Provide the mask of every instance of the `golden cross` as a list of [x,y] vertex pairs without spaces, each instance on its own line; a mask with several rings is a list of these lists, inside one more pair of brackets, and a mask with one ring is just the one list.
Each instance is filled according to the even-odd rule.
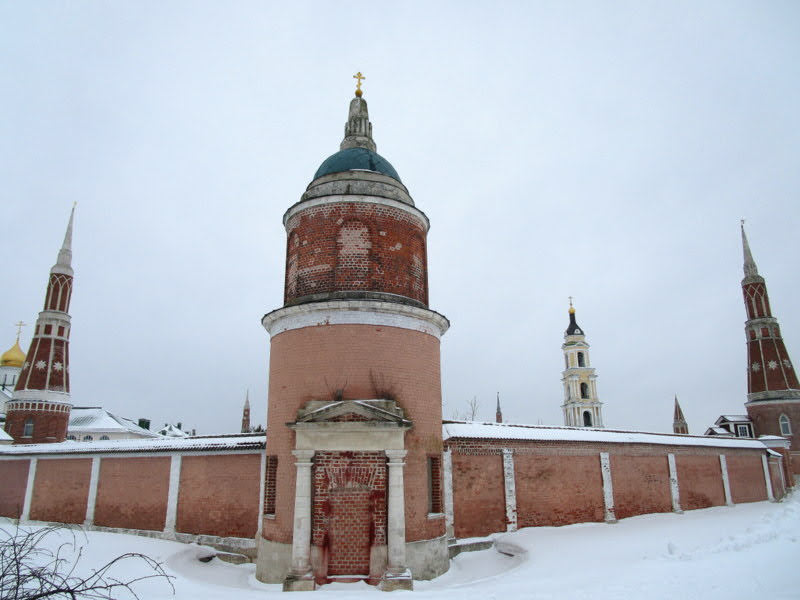
[[18,340],[21,333],[21,331],[22,327],[26,326],[26,323],[20,321],[16,323],[15,324],[15,325],[18,329],[17,336],[17,340]]
[[362,92],[361,87],[361,81],[367,78],[363,76],[360,71],[352,77],[357,79],[357,85],[356,94],[357,96],[361,96]]

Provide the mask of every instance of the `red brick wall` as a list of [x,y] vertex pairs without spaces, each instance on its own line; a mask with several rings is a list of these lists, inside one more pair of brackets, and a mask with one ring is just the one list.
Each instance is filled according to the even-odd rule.
[[485,536],[492,533],[506,530],[506,516],[502,456],[498,454],[488,455],[465,455],[453,453],[452,458],[453,497],[454,513],[454,531],[457,538]]
[[[29,410],[8,410],[5,428],[16,444],[49,443],[65,441],[69,417],[69,411]],[[23,437],[24,423],[29,417],[33,418],[34,427],[32,437]],[[45,403],[32,403],[43,407]]]
[[604,506],[600,465],[598,454],[584,456],[542,456],[515,454],[514,458],[518,521],[518,527],[562,525],[581,522],[600,521],[604,520]]
[[225,455],[184,456],[182,460],[176,529],[184,533],[239,537],[254,537],[257,529],[260,487],[260,468],[261,458],[259,454],[233,454]]
[[612,454],[610,457],[616,518],[624,518],[641,514],[672,511],[671,493],[669,479],[668,463],[666,455],[657,456],[625,456]]
[[720,463],[718,454],[702,455],[679,454],[675,456],[678,476],[680,505],[683,510],[690,510],[725,505],[725,500]]
[[[753,422],[756,436],[771,435],[782,436],[779,424],[779,418],[783,413],[789,418],[792,432],[790,450],[800,450],[800,403],[781,403],[763,402],[747,404],[746,408],[748,415]],[[794,472],[800,475],[800,464],[796,465],[793,464]]]
[[766,500],[767,498],[761,455],[733,455],[726,452],[726,456],[732,499],[734,503],[740,503]]
[[127,458],[102,458],[100,466],[94,523],[101,526],[160,531],[164,529],[169,485],[170,457]]
[[292,539],[295,479],[294,434],[285,424],[295,420],[298,409],[311,399],[333,399],[337,389],[343,389],[343,399],[363,399],[392,396],[403,407],[414,428],[406,433],[405,445],[408,450],[404,472],[407,541],[429,539],[444,535],[444,518],[427,519],[427,455],[441,452],[441,394],[439,340],[427,334],[394,327],[363,325],[322,325],[287,331],[271,339],[267,453],[278,456],[278,465],[275,518],[264,521],[264,538],[288,544]]
[[72,459],[38,459],[30,513],[30,518],[34,520],[81,524],[85,521],[92,461],[90,458],[76,458]]
[[14,460],[0,461],[0,516],[15,518],[19,518],[21,514],[25,496],[29,466],[29,460]]
[[339,204],[310,207],[296,214],[285,224],[288,231],[285,297],[286,303],[307,295],[339,291],[376,291],[406,296],[427,305],[426,232],[421,220],[406,211],[384,205],[343,202]]

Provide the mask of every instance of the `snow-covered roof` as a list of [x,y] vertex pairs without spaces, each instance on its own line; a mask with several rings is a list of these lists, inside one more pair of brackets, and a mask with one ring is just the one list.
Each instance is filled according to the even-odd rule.
[[443,424],[443,439],[462,438],[551,441],[595,442],[612,443],[637,443],[667,445],[751,448],[765,449],[764,443],[748,438],[726,438],[667,434],[633,431],[567,427],[557,427],[488,423],[464,423],[448,422]]
[[724,420],[730,422],[750,422],[750,418],[746,415],[722,415],[718,418],[717,423],[718,423]]
[[163,437],[80,442],[68,441],[57,443],[16,445],[7,447],[0,447],[0,457],[6,455],[55,454],[69,453],[80,454],[96,454],[130,452],[170,452],[193,451],[215,451],[261,449],[265,448],[266,436],[262,434],[237,434],[213,436],[200,436],[185,438],[169,438]]
[[190,435],[177,427],[170,424],[164,424],[166,425],[157,432],[161,435],[169,437],[178,438],[185,438]]
[[727,429],[721,427],[713,426],[706,430],[705,435],[715,435],[728,436],[735,437],[733,433]]
[[1,426],[0,428],[0,443],[9,442],[13,441],[13,439]]
[[72,407],[68,427],[70,433],[80,434],[92,432],[107,432],[132,433],[145,437],[159,437],[156,433],[138,426],[132,420],[117,416],[99,407]]

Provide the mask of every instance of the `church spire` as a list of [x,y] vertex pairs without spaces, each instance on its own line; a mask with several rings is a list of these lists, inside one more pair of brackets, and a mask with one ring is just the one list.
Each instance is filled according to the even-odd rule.
[[676,395],[675,394],[674,404],[673,432],[677,434],[689,434],[688,425],[686,421]]
[[503,421],[502,413],[500,403],[499,392],[497,392],[496,416],[496,423],[502,423]]
[[743,267],[745,279],[747,279],[759,277],[757,267],[752,255],[744,228],[744,219],[741,220],[741,231],[743,250],[743,254],[744,262]]
[[366,78],[359,72],[353,77],[358,79],[358,86],[355,93],[355,97],[351,100],[349,110],[348,120],[345,126],[345,135],[343,140],[340,145],[340,150],[352,148],[365,148],[376,153],[376,145],[372,137],[372,125],[369,119],[367,103],[362,97],[361,80]]
[[71,266],[72,252],[71,246],[72,242],[72,236],[75,208],[77,203],[73,203],[73,205],[61,249],[59,251],[56,264],[51,269],[51,273],[60,273],[68,275],[73,275],[73,271]]
[[250,413],[249,392],[249,388],[246,392],[246,397],[245,402],[243,408],[241,428],[241,433],[249,433],[251,429],[250,422]]

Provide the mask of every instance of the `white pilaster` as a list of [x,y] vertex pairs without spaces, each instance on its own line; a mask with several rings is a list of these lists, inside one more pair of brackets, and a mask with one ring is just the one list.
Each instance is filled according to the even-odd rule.
[[91,473],[90,478],[86,512],[84,525],[89,526],[94,525],[94,517],[98,485],[99,479],[100,457],[92,457]]
[[293,450],[293,454],[296,458],[296,478],[293,535],[292,554],[292,575],[297,578],[305,578],[309,576],[311,570],[310,563],[311,521],[311,486],[313,450]]
[[164,532],[174,534],[176,526],[178,501],[182,460],[182,455],[173,455],[171,458],[169,480],[168,496]]
[[30,517],[30,510],[34,488],[37,465],[37,458],[31,458],[29,464],[29,470],[26,485],[26,489],[22,512],[20,516],[20,522],[28,521]]
[[762,454],[762,464],[765,480],[766,490],[769,501],[775,502],[775,499],[773,490],[769,471],[768,460],[766,454]]
[[444,499],[444,503],[446,524],[446,532],[449,539],[455,538],[454,531],[454,514],[453,491],[452,462],[452,451],[448,449],[443,452]]
[[674,454],[668,454],[669,476],[671,495],[673,511],[677,513],[683,513],[680,503],[679,482],[675,458]]
[[506,512],[507,531],[517,531],[517,509],[515,485],[515,475],[513,453],[512,449],[503,448],[503,466]]
[[601,472],[603,485],[603,491],[605,511],[605,521],[609,523],[617,523],[615,511],[613,491],[611,470],[609,454],[605,452],[600,453]]
[[725,498],[726,505],[733,506],[732,496],[731,495],[727,464],[726,456],[721,454],[719,457],[722,476],[722,480]]
[[395,576],[407,572],[405,537],[404,487],[403,460],[407,454],[407,450],[385,450],[388,460],[388,526],[387,530],[388,560],[388,571]]

